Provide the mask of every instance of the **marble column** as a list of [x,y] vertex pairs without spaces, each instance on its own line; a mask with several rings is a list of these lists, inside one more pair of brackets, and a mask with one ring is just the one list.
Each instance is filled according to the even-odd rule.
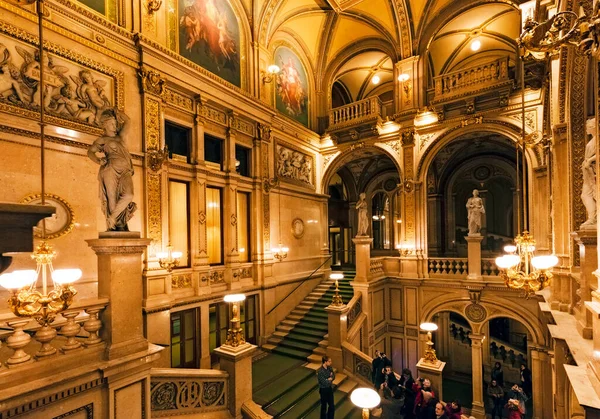
[[252,400],[252,356],[256,350],[256,346],[246,343],[235,347],[228,345],[222,345],[213,351],[218,355],[220,362],[220,369],[225,371],[229,374],[228,391],[228,400],[229,410],[233,418],[242,418],[241,410],[244,402]]
[[110,303],[101,315],[103,326],[101,330],[101,337],[107,343],[106,352],[107,359],[111,360],[148,349],[148,343],[144,336],[142,310],[142,265],[141,256],[152,240],[140,237],[140,232],[106,232],[100,234],[98,239],[87,240],[88,244],[95,252],[98,258],[98,297],[104,297],[109,299]]
[[340,306],[330,305],[325,308],[325,310],[328,314],[328,340],[327,355],[331,357],[333,366],[335,368],[339,371],[343,371],[343,364],[342,343],[346,341],[347,333],[347,318],[348,306],[344,304]]
[[482,280],[481,271],[481,243],[484,237],[479,234],[475,235],[470,235],[464,236],[468,244],[468,274],[467,279],[472,280]]
[[370,247],[373,241],[373,239],[367,236],[357,236],[352,240],[355,245],[355,255],[356,275],[353,281],[360,282],[368,282],[370,273]]
[[536,347],[531,347],[530,353],[531,357],[532,384],[533,404],[533,419],[552,417],[552,390],[551,386],[547,386],[547,381],[545,377],[549,368],[551,367],[550,360],[547,349]]
[[473,345],[471,345],[472,351],[472,375],[473,397],[471,415],[478,419],[485,419],[485,407],[483,391],[483,379],[482,381],[483,373],[482,369],[483,367],[483,355],[482,344],[485,337],[484,335],[475,335],[473,334],[469,336]]

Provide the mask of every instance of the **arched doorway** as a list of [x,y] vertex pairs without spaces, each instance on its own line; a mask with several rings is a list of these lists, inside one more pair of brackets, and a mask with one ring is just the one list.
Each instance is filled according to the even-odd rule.
[[352,154],[343,156],[336,166],[325,178],[328,196],[328,208],[329,248],[332,255],[332,266],[347,267],[354,266],[354,252],[352,240],[357,231],[357,215],[356,206],[360,193],[365,193],[368,206],[368,216],[372,223],[367,234],[373,238],[372,255],[396,255],[396,247],[401,241],[399,223],[396,221],[401,221],[399,189],[400,177],[396,164],[383,150],[372,147],[353,151]]
[[503,246],[512,242],[516,229],[516,170],[514,145],[510,139],[501,134],[489,132],[470,132],[451,141],[439,150],[428,168],[427,183],[428,217],[432,217],[428,225],[428,253],[433,256],[460,257],[467,257],[467,244],[464,238],[468,234],[466,202],[476,188],[483,199],[486,213],[482,221],[481,233],[484,237],[482,244],[482,256],[490,258],[502,253]]

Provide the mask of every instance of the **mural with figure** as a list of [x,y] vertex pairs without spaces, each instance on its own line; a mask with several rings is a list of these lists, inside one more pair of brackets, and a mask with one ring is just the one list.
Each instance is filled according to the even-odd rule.
[[229,82],[239,87],[241,82],[239,50],[240,40],[240,30],[233,10],[226,0],[179,0],[179,53],[199,65]]
[[279,66],[280,71],[276,79],[276,108],[281,112],[291,117],[306,126],[308,126],[308,84],[306,72],[297,56],[288,47],[279,47],[275,52],[275,63]]

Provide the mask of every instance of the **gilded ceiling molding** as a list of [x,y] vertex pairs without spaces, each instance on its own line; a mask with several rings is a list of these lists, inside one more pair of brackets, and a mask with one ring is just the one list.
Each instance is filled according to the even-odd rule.
[[[115,2],[118,10],[109,10],[105,16],[87,7],[76,1],[64,0],[56,0],[46,3],[47,7],[66,16],[91,29],[97,30],[96,27],[80,17],[81,16],[85,17],[93,22],[102,26],[112,32],[131,40],[133,39],[133,33],[124,29],[124,19],[123,12],[125,9],[124,4],[124,0],[119,0]],[[62,9],[57,7],[52,3],[57,3],[65,7],[75,14],[65,13]],[[123,42],[112,34],[106,33],[107,36],[116,41]]]
[[412,49],[411,32],[408,21],[407,10],[403,0],[395,0],[394,3],[396,11],[395,15],[398,20],[398,24],[399,32],[401,43],[401,49],[402,59],[408,58],[412,56]]
[[193,99],[184,94],[178,92],[165,86],[163,90],[162,98],[165,103],[169,105],[179,109],[190,113],[194,113],[194,103]]

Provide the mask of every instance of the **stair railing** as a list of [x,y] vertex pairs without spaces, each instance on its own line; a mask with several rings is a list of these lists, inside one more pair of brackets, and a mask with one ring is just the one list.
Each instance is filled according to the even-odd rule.
[[304,282],[308,280],[326,263],[332,258],[331,254],[309,275],[306,279],[299,281],[298,285],[291,291],[272,308],[267,314],[268,315],[270,314],[282,303],[300,287]]
[[358,381],[363,385],[372,386],[371,376],[372,372],[372,358],[361,351],[349,342],[346,341],[342,343],[343,366],[344,372]]

